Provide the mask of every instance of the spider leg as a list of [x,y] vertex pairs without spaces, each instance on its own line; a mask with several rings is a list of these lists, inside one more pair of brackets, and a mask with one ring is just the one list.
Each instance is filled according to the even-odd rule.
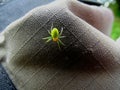
[[67,36],[59,36],[59,38],[65,38]]
[[48,40],[45,42],[48,42],[52,40],[52,39],[49,35],[49,37],[41,38],[44,40]]
[[52,39],[53,38],[51,38],[47,40],[46,43],[50,42]]
[[51,32],[48,30],[47,30],[50,35],[51,35]]
[[63,28],[62,26],[60,33],[60,37],[61,36],[63,32]]
[[41,39],[44,39],[42,40],[51,39],[51,36],[47,37]]
[[66,45],[59,39],[58,42],[64,46]]
[[51,35],[51,31],[53,28],[53,22],[50,30],[47,30],[50,35]]
[[52,22],[51,31],[53,28],[53,24]]
[[61,51],[60,45],[60,42],[58,40],[57,42],[58,46]]

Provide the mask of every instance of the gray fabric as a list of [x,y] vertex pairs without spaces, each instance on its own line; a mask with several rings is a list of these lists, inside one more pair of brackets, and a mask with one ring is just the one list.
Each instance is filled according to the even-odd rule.
[[[46,0],[48,1],[40,0],[9,0],[11,1],[7,0],[5,1],[7,2],[3,1],[4,2],[6,3],[4,4],[2,6],[0,1],[0,32],[9,24],[15,20],[19,18],[25,14],[26,13],[33,8],[37,6],[43,5],[51,2],[52,1],[54,0]],[[13,84],[8,75],[0,63],[0,90],[16,90],[16,89]],[[4,44],[1,43],[4,43],[4,37],[2,36],[0,36],[0,47],[2,46],[3,47]],[[4,55],[5,51],[3,48],[1,48],[0,49],[0,57],[2,57]]]
[[[35,8],[23,17],[14,22],[5,29],[1,34],[5,36],[5,41],[6,55],[5,53],[6,61],[3,65],[6,69],[11,77],[18,90],[120,90],[120,83],[119,81],[120,77],[119,70],[120,50],[120,46],[114,41],[107,36],[111,27],[113,19],[111,11],[103,7],[99,7],[89,6],[74,0],[58,0],[50,4]],[[65,43],[65,46],[61,46],[61,50],[60,51],[56,43],[52,42],[46,43],[41,39],[49,35],[47,31],[51,29],[52,22],[54,27],[56,27],[60,30],[63,26],[63,35],[67,37],[61,40]]]

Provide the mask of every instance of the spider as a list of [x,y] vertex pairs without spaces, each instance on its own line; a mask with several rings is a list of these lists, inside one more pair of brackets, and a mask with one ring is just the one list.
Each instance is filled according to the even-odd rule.
[[50,31],[48,29],[48,33],[51,35],[49,36],[41,39],[46,40],[48,40],[45,42],[49,43],[48,42],[52,41],[57,43],[59,48],[59,50],[60,48],[61,50],[60,45],[66,46],[65,45],[60,39],[65,38],[65,36],[62,36],[63,30],[63,29],[62,27],[60,32],[59,33],[59,29],[55,28],[53,28],[53,24]]

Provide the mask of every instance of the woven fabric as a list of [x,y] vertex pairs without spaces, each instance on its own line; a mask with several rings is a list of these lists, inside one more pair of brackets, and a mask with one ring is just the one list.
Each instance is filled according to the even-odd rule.
[[2,65],[0,63],[0,90],[17,90],[12,82],[9,77],[7,73],[4,69]]
[[[26,15],[14,22],[5,29],[1,34],[5,36],[5,48],[7,49],[7,53],[5,55],[7,61],[3,64],[6,69],[11,77],[18,90],[78,90],[109,90],[119,90],[119,81],[120,77],[119,72],[120,46],[114,41],[107,36],[111,27],[113,19],[111,11],[105,8],[101,7],[89,6],[74,0],[58,0],[46,5],[42,6],[34,9],[27,13]],[[61,46],[61,50],[59,50],[57,43],[53,42],[46,43],[42,38],[49,36],[48,31],[51,29],[52,23],[54,28],[55,27],[59,29],[63,28],[63,35],[67,37],[61,39],[66,46]],[[108,15],[108,18],[103,16]],[[95,15],[96,11],[98,13]]]

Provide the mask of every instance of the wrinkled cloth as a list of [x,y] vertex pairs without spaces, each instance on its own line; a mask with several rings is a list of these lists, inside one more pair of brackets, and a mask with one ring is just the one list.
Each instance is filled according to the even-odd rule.
[[[119,62],[120,58],[120,48],[119,44],[112,40],[109,36],[112,25],[113,20],[113,16],[112,12],[108,9],[103,7],[91,6],[82,3],[75,0],[58,0],[49,4],[38,7],[33,9],[24,16],[9,25],[1,34],[2,37],[4,37],[4,42],[2,43],[3,49],[6,53],[0,57],[6,57],[6,61],[3,64],[17,88],[19,90],[84,90],[120,90],[119,82],[120,76],[119,72],[120,68]],[[61,46],[61,50],[59,50],[57,43],[53,42],[46,43],[42,38],[49,36],[48,32],[51,28],[52,25],[60,30],[63,28],[63,35],[67,37],[61,39],[65,46]]]

